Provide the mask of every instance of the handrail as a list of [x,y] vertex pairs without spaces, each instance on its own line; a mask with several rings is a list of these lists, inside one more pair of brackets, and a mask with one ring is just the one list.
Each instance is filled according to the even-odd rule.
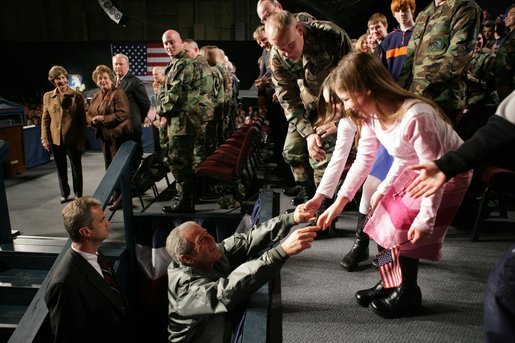
[[[269,307],[270,301],[269,282],[255,292],[249,299],[245,312],[245,321],[243,327],[241,341],[243,343],[249,342],[256,343],[267,343],[270,335],[269,320]],[[258,222],[263,223],[279,214],[279,195],[270,190],[262,190],[260,215]]]
[[[48,313],[48,310],[44,298],[45,293],[54,271],[71,245],[71,241],[69,238],[63,249],[56,259],[50,270],[29,306],[18,324],[16,329],[11,336],[8,343],[20,343],[33,342]],[[131,204],[130,185],[128,186],[131,160],[136,147],[136,143],[132,141],[128,141],[121,146],[93,195],[93,197],[99,200],[105,209],[109,200],[118,183],[122,181],[122,198],[123,204]],[[132,205],[123,207],[125,229],[126,233],[130,228],[132,218]],[[132,242],[126,242],[127,246]]]

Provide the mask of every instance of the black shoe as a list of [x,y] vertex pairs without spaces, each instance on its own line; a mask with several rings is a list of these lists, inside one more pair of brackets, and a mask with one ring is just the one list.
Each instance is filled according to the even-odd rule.
[[282,190],[283,194],[289,197],[293,197],[297,196],[300,191],[301,191],[302,187],[298,185],[297,186],[286,188],[285,188]]
[[384,318],[395,318],[411,316],[418,314],[421,309],[422,297],[420,287],[416,286],[407,286],[404,284],[394,289],[394,291],[388,296],[381,299],[377,299],[370,302],[369,307],[376,314]]
[[194,211],[193,206],[191,200],[187,197],[184,196],[183,193],[178,193],[172,200],[171,205],[169,206],[164,206],[162,209],[163,212],[170,213],[189,213]]
[[383,298],[391,294],[394,289],[387,289],[383,288],[382,283],[378,282],[374,287],[356,292],[355,297],[358,304],[364,307],[368,307],[370,303],[374,300]]
[[304,186],[297,186],[301,189],[300,190],[297,195],[293,197],[290,201],[290,204],[297,206],[306,202],[309,200],[306,190]]
[[61,204],[67,203],[68,202],[72,200],[73,199],[68,198],[70,197],[68,196],[64,197],[61,197],[59,201],[60,201]]

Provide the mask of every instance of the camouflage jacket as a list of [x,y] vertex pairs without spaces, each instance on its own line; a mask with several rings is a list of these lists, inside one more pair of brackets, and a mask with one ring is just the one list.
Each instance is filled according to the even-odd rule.
[[225,101],[225,97],[224,80],[223,70],[220,65],[216,65],[212,67],[213,81],[213,87],[214,101],[215,107],[223,105]]
[[223,64],[219,63],[217,65],[221,71],[224,79],[224,102],[229,104],[232,100],[232,95],[233,89],[232,82],[233,82],[232,78],[232,74]]
[[458,110],[463,108],[465,104],[465,92],[466,88],[464,77],[472,58],[472,54],[480,27],[480,17],[481,11],[478,5],[472,0],[447,0],[442,4],[436,7],[434,1],[417,16],[413,33],[408,46],[407,57],[399,79],[399,85],[417,94],[423,95],[434,100],[438,104],[445,109],[451,109]]
[[509,95],[515,88],[515,29],[509,33],[502,44],[497,51],[496,62],[496,84],[499,90],[500,87],[504,88],[504,96]]
[[495,63],[496,55],[489,49],[483,48],[473,57],[467,76],[467,107],[476,106],[484,106],[497,107],[499,104],[499,98],[496,91],[495,84]]
[[200,98],[199,100],[200,112],[202,123],[213,119],[214,111],[214,103],[213,78],[213,74],[211,68],[203,56],[199,54],[195,60],[194,58],[195,71],[198,75],[199,83],[199,91]]
[[307,23],[302,23],[304,30],[304,49],[298,63],[287,59],[274,47],[271,52],[271,60],[272,82],[277,96],[281,105],[284,109],[289,126],[289,131],[296,129],[304,138],[313,132],[309,116],[310,112],[316,111],[319,90],[323,82],[332,69],[336,66],[342,57],[352,51],[352,44],[346,32],[335,24],[330,22],[317,20]]
[[159,87],[157,113],[161,116],[169,117],[172,132],[177,135],[195,135],[200,129],[200,109],[199,105],[200,97],[199,91],[200,87],[200,80],[195,70],[195,65],[193,60],[189,58],[183,50],[179,55],[171,60],[165,71],[165,83]]

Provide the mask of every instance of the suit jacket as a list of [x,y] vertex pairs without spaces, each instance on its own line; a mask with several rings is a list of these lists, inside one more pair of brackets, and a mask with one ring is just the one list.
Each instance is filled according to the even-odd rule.
[[43,108],[41,130],[41,140],[57,145],[66,144],[77,144],[79,151],[83,149],[86,137],[86,120],[84,103],[84,99],[81,93],[77,92],[70,87],[67,90],[62,96],[59,96],[56,89],[52,91],[45,93],[43,99]]
[[67,252],[54,272],[45,294],[45,301],[49,310],[52,330],[55,336],[55,342],[129,342],[128,307],[125,297],[117,295],[109,286],[102,276],[79,254],[70,248]]
[[127,96],[130,106],[130,113],[132,121],[134,132],[141,132],[141,127],[145,117],[146,117],[150,107],[150,101],[143,83],[140,79],[130,74],[126,74],[121,81],[121,87]]
[[[114,143],[119,140],[129,140],[132,136],[133,128],[130,116],[130,106],[126,95],[122,89],[113,88],[104,95],[101,90],[93,96],[87,115],[88,124],[96,128],[96,135],[101,138],[104,142],[110,142]],[[92,119],[97,115],[103,115],[105,119],[103,123],[92,124]]]

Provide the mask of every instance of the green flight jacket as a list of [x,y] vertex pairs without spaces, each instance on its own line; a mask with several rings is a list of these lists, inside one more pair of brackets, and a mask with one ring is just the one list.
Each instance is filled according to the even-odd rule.
[[212,270],[205,270],[173,262],[168,266],[169,332],[169,342],[193,342],[197,343],[206,342],[214,343],[223,342],[230,342],[232,327],[230,311],[243,304],[249,297],[253,293],[276,275],[286,261],[287,256],[280,245],[270,248],[286,236],[295,224],[292,213],[275,217],[245,233],[237,233],[221,242],[218,247],[222,253],[221,259],[215,263]]

